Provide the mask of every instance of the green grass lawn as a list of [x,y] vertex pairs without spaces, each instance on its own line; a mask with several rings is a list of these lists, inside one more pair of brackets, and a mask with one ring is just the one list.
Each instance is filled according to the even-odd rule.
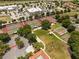
[[53,30],[57,28],[61,27],[61,24],[57,23],[51,26],[52,31]]
[[41,30],[37,30],[36,32],[35,30],[35,34],[46,44],[46,50],[47,54],[52,58],[50,59],[70,59],[70,56],[67,49],[68,46],[64,43],[62,42],[53,35],[49,35],[48,32],[49,31]]

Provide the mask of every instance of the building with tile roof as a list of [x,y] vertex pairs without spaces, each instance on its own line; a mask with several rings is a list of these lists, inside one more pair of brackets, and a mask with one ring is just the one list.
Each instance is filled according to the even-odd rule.
[[39,51],[32,56],[28,58],[30,59],[49,59],[49,58],[45,53],[43,50],[41,50]]

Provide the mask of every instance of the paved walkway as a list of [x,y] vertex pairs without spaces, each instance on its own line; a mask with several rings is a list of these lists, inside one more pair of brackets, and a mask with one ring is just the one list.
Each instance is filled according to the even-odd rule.
[[51,31],[50,33],[54,35],[54,36],[60,40],[65,43],[68,43],[62,39],[53,32]]
[[[40,42],[44,45],[44,49],[42,49],[46,55],[47,55],[49,59],[51,59],[51,57],[45,52],[46,48],[45,43],[37,36],[36,35],[37,39],[35,39],[39,42]],[[31,32],[34,33],[33,31],[35,31],[41,29],[41,27],[35,29]]]
[[37,35],[36,37],[38,38],[36,39],[39,43],[40,42],[44,45],[44,49],[42,50],[45,50],[46,49],[45,44]]
[[47,55],[49,59],[51,59],[51,57],[44,51],[46,50],[43,50],[46,55]]
[[[37,41],[43,43],[44,47],[43,52],[44,50],[45,54],[50,58],[48,59],[51,59],[49,55],[45,52],[46,47],[44,42],[37,36],[35,37],[37,37]],[[68,43],[62,39],[53,32],[50,31],[51,33],[52,34],[60,40],[65,43]],[[35,31],[41,29],[41,27],[37,28],[32,31]],[[54,25],[53,23],[52,25]]]

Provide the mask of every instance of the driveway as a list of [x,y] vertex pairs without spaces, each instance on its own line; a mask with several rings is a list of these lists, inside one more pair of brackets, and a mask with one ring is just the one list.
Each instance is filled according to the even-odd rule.
[[[22,37],[20,37],[22,41],[23,41],[25,46],[23,47],[25,48],[19,49],[17,47],[14,39],[19,36],[17,35],[15,35],[11,37],[11,41],[8,43],[11,47],[11,50],[6,53],[3,57],[3,59],[17,59],[17,57],[21,56],[25,56],[26,54],[25,50],[29,45],[28,40]],[[13,46],[15,47],[12,47]]]

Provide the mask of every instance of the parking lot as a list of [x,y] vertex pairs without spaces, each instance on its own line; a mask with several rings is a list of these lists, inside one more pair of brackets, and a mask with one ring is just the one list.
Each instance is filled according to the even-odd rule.
[[17,35],[15,35],[11,37],[11,41],[7,44],[9,44],[11,48],[11,50],[6,53],[3,57],[3,59],[17,59],[17,57],[24,56],[25,56],[27,52],[24,50],[28,49],[26,48],[30,46],[27,39],[26,39],[22,37],[20,37],[24,44],[24,47],[22,49],[18,49],[18,47],[17,47],[15,42],[15,38],[19,36]]

